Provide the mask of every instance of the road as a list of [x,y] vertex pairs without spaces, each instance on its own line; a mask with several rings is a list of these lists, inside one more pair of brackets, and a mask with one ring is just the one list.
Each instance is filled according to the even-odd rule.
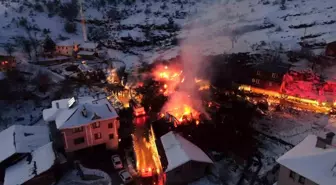
[[136,184],[143,185],[157,185],[164,184],[163,182],[162,175],[156,175],[158,174],[162,174],[162,169],[161,165],[154,140],[154,139],[147,125],[148,119],[146,116],[134,118],[135,129],[133,135],[133,142],[136,159],[136,167],[140,176]]

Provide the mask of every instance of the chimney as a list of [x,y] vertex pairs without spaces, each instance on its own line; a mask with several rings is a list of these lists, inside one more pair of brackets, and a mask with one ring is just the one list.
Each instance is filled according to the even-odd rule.
[[84,107],[82,111],[81,112],[84,117],[87,117],[87,111],[85,107]]
[[333,132],[330,132],[326,134],[326,139],[325,139],[327,144],[330,145],[332,145],[332,142],[335,135]]
[[333,138],[335,135],[334,133],[330,132],[326,134],[326,138],[317,137],[316,147],[319,148],[326,149],[327,147],[327,145],[331,145],[333,140]]

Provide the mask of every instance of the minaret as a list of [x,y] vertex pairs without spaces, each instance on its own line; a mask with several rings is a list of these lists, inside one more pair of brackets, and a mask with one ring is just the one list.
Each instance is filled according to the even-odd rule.
[[82,29],[84,42],[87,42],[87,35],[86,31],[85,18],[83,11],[82,2],[82,0],[79,0],[80,9],[81,19]]

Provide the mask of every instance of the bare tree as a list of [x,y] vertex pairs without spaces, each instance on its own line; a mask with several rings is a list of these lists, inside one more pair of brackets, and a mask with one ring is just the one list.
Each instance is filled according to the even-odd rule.
[[12,55],[15,50],[15,48],[13,44],[11,43],[6,43],[4,46],[5,51],[6,51],[9,56],[13,56]]

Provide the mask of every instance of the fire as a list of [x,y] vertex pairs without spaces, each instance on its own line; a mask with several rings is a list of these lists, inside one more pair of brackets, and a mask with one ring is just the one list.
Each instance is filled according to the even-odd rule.
[[185,80],[184,79],[182,75],[183,71],[178,68],[177,66],[173,66],[169,67],[166,65],[165,66],[159,65],[152,71],[152,73],[155,79],[156,80],[164,83],[163,87],[160,89],[160,93],[161,93],[167,96],[170,94],[172,94],[175,90],[179,83],[181,83]]
[[[329,113],[332,109],[333,107],[325,102],[320,102],[316,100],[309,99],[292,96],[273,91],[267,90],[262,89],[244,85],[241,85],[238,89],[242,91],[244,91],[263,95],[268,96],[267,101],[268,105],[276,104],[280,104],[281,103],[287,105],[285,104],[290,104],[292,108],[299,110],[305,110],[312,111],[320,113]],[[246,99],[256,104],[257,102],[255,99],[247,97]]]
[[[168,113],[176,118],[180,123],[189,122],[193,120],[194,120],[198,121],[196,122],[198,125],[199,121],[198,120],[200,113],[194,109],[190,106],[186,104],[179,104],[181,105],[176,105],[176,107],[170,110],[167,110],[167,114]],[[160,114],[163,115],[165,114]]]

